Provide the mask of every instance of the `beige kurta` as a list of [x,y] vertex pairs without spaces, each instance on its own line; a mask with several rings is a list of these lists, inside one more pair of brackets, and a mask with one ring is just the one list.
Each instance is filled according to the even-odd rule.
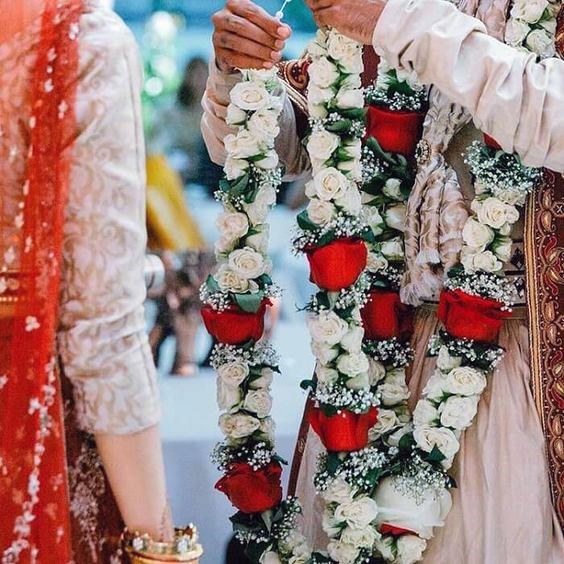
[[[504,361],[491,377],[474,425],[465,433],[453,472],[460,487],[453,492],[454,506],[443,529],[437,530],[425,557],[426,564],[504,564],[509,562],[555,564],[564,560],[564,540],[551,503],[543,434],[530,389],[527,325],[522,307],[516,318],[506,323],[499,342],[507,351]],[[432,83],[451,99],[465,106],[472,114],[476,125],[495,137],[507,151],[518,152],[528,165],[545,166],[564,172],[564,63],[558,59],[535,65],[531,56],[512,50],[485,34],[485,28],[479,21],[459,13],[452,5],[441,0],[390,0],[374,34],[375,49],[395,64],[416,70],[423,81]],[[205,111],[202,127],[212,158],[220,164],[226,159],[222,140],[231,129],[224,123],[229,88],[239,80],[239,74],[222,75],[212,63],[207,93],[203,103]],[[325,541],[321,527],[322,501],[316,497],[312,481],[317,454],[324,449],[317,437],[309,431],[296,491],[304,506],[304,533],[321,548]],[[434,360],[426,358],[427,343],[438,327],[433,304],[421,307],[417,316],[413,343],[416,355],[409,382],[413,406],[434,369]],[[294,177],[308,170],[307,155],[296,134],[296,124],[291,102],[286,98],[277,150],[289,176]],[[474,196],[470,174],[461,155],[471,140],[481,138],[481,132],[470,123],[454,137],[446,154],[447,160],[456,171],[467,204]],[[517,244],[507,271],[523,271],[523,262]],[[519,240],[520,224],[512,235]]]
[[[143,269],[146,239],[145,224],[145,160],[139,95],[142,87],[141,68],[135,41],[130,31],[114,13],[102,8],[98,0],[88,0],[80,24],[80,74],[77,96],[77,139],[72,149],[72,166],[63,245],[64,262],[61,294],[58,345],[65,373],[73,383],[78,423],[82,429],[90,432],[123,434],[137,432],[158,422],[160,415],[155,371],[145,332],[143,304],[145,297]],[[0,158],[9,160],[12,165],[9,177],[0,179],[0,294],[3,290],[2,271],[17,271],[20,260],[13,242],[18,233],[14,224],[23,187],[29,139],[30,100],[29,85],[35,62],[35,45],[39,40],[39,19],[32,28],[0,46]]]

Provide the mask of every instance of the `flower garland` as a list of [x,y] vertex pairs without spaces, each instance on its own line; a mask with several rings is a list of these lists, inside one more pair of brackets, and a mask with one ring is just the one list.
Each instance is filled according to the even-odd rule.
[[274,423],[270,415],[272,404],[270,389],[274,373],[278,372],[278,357],[271,345],[261,341],[264,329],[264,315],[272,297],[278,296],[279,291],[270,278],[271,262],[267,255],[269,226],[266,218],[275,201],[282,175],[273,143],[279,132],[278,119],[282,109],[282,85],[274,70],[242,71],[242,81],[233,88],[226,122],[237,130],[225,138],[226,157],[225,175],[215,196],[226,208],[216,222],[221,235],[216,247],[216,255],[220,265],[215,275],[209,277],[201,290],[203,319],[207,329],[217,342],[212,352],[211,363],[218,375],[217,388],[218,405],[223,412],[218,423],[226,439],[215,448],[212,458],[224,475],[216,485],[239,511],[231,518],[237,538],[245,545],[246,556],[253,562],[287,562],[302,564],[310,560],[310,551],[303,536],[296,531],[296,518],[301,510],[295,499],[282,500],[281,461],[274,447]]

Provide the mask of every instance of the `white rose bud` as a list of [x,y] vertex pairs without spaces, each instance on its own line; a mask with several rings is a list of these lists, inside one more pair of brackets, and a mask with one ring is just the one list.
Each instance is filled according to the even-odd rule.
[[329,113],[325,105],[321,104],[314,104],[310,101],[308,104],[308,111],[311,118],[317,119],[321,120],[327,118]]
[[262,137],[264,140],[269,139],[274,139],[279,135],[280,131],[278,116],[277,112],[269,109],[263,109],[256,112],[249,118],[248,126],[249,130],[259,137]]
[[236,212],[224,212],[216,219],[216,225],[221,235],[226,238],[232,240],[237,240],[246,235],[249,228],[249,225],[247,217],[244,213]]
[[241,385],[249,375],[249,367],[245,362],[239,361],[232,361],[219,366],[218,370],[218,375],[225,384],[232,387],[237,387]]
[[337,95],[336,101],[339,108],[343,109],[364,108],[364,96],[362,90],[358,89],[352,90],[341,88]]
[[433,401],[442,401],[445,394],[445,390],[446,382],[445,377],[441,371],[437,370],[431,377],[423,390],[423,395],[429,399]]
[[370,252],[368,256],[367,267],[370,272],[378,272],[387,269],[389,263],[387,259],[381,255],[373,252]]
[[381,244],[381,252],[387,259],[392,260],[402,260],[404,253],[404,248],[402,240],[399,238],[394,238]]
[[333,540],[328,543],[327,548],[328,553],[332,560],[341,564],[354,564],[357,560],[359,553],[359,549],[355,546],[337,540]]
[[494,240],[494,233],[492,229],[473,218],[469,218],[466,222],[463,229],[463,241],[469,246],[475,249],[485,250],[488,245]]
[[219,425],[223,434],[230,439],[235,440],[245,438],[251,435],[260,428],[260,423],[258,419],[250,415],[239,413],[233,415],[229,414],[222,414],[219,419]]
[[487,380],[485,375],[482,371],[469,367],[461,367],[454,367],[449,373],[445,375],[443,382],[443,388],[445,392],[463,396],[470,396],[479,395],[483,392],[487,385]]
[[245,175],[249,167],[248,161],[242,159],[238,159],[228,156],[225,164],[224,169],[226,176],[227,180],[234,180],[241,177]]
[[386,382],[378,387],[381,395],[381,399],[384,406],[394,406],[407,400],[410,396],[409,390],[405,384],[393,383]]
[[378,512],[378,507],[375,501],[369,497],[360,497],[351,502],[339,505],[335,511],[335,517],[338,522],[345,522],[349,526],[356,529],[363,529],[367,527],[376,519]]
[[399,537],[397,543],[397,564],[413,564],[422,560],[424,551],[425,551],[427,544],[425,540],[413,535],[404,535]]
[[434,426],[439,420],[439,413],[432,403],[426,400],[420,400],[417,404],[413,416],[413,422],[416,427],[427,426]]
[[336,478],[329,482],[327,489],[321,494],[324,500],[328,503],[347,504],[352,502],[357,491],[351,487],[346,481],[340,478]]
[[360,212],[362,208],[362,204],[360,191],[354,186],[350,186],[342,196],[336,199],[335,203],[343,209],[347,214],[357,216]]
[[319,382],[320,383],[326,386],[329,386],[337,382],[339,376],[338,372],[334,369],[318,364],[315,371]]
[[238,107],[234,104],[229,104],[227,112],[226,121],[227,124],[233,126],[237,125],[241,125],[245,123],[247,118],[247,113],[243,110]]
[[272,398],[267,389],[259,389],[257,390],[252,390],[248,392],[244,402],[244,408],[249,411],[256,413],[257,418],[261,419],[269,415],[272,408]]
[[522,45],[525,39],[530,31],[530,26],[526,22],[519,20],[512,19],[507,22],[505,33],[505,41],[510,45],[516,47]]
[[368,373],[364,373],[349,379],[346,383],[346,388],[354,390],[368,390],[370,387],[370,383]]
[[334,98],[335,92],[332,88],[322,88],[312,83],[308,90],[308,101],[313,104],[318,105],[322,105],[326,104]]
[[307,213],[310,220],[318,225],[323,226],[330,222],[334,218],[335,209],[332,203],[314,198],[310,200],[307,209]]
[[335,168],[331,167],[328,167],[315,174],[313,180],[313,187],[318,198],[325,201],[329,201],[343,196],[350,189],[350,182],[342,173]]
[[242,400],[242,393],[240,388],[227,385],[223,379],[218,378],[217,383],[217,402],[220,409],[231,412],[236,411]]
[[387,208],[385,215],[385,220],[387,225],[391,228],[399,231],[404,233],[405,227],[407,209],[404,204],[398,204]]
[[352,545],[361,548],[372,549],[378,535],[376,531],[373,527],[370,526],[364,529],[355,529],[348,527],[343,530],[340,540],[344,543]]
[[266,254],[268,252],[269,238],[269,234],[270,226],[267,224],[263,224],[261,225],[257,225],[252,228],[257,232],[245,238],[245,246],[249,247],[262,254]]
[[470,273],[478,271],[493,272],[499,271],[504,266],[497,258],[495,254],[488,250],[483,252],[473,253],[468,249],[464,249],[462,254],[461,261],[466,271]]
[[364,331],[363,327],[359,326],[353,326],[342,339],[340,344],[342,348],[348,352],[356,353],[361,352],[364,335]]
[[263,158],[255,162],[255,165],[259,168],[265,170],[273,170],[278,166],[279,162],[278,154],[272,150],[267,152]]
[[231,134],[224,138],[224,143],[227,154],[235,159],[247,159],[250,157],[254,157],[262,152],[262,140],[248,130],[243,129],[235,135]]
[[229,257],[229,266],[234,273],[238,274],[241,278],[250,279],[254,279],[259,277],[265,273],[265,264],[264,256],[248,246],[242,249],[238,249],[232,252]]
[[277,553],[273,551],[269,551],[264,553],[262,557],[261,556],[260,564],[283,564],[279,557]]
[[312,83],[321,88],[327,88],[336,83],[340,75],[338,68],[325,57],[321,57],[309,66],[309,73]]
[[269,389],[273,381],[274,371],[269,367],[265,367],[261,369],[261,376],[250,383],[250,389]]
[[479,400],[478,396],[461,397],[457,396],[452,396],[440,405],[438,410],[440,414],[440,420],[442,425],[458,430],[464,430],[470,426],[476,414]]
[[222,264],[215,275],[215,279],[221,290],[237,293],[246,293],[249,289],[249,280],[243,278],[237,273],[230,269],[227,265]]
[[307,143],[307,149],[312,158],[316,161],[315,163],[318,167],[330,159],[333,154],[339,146],[340,142],[340,137],[330,132],[323,130],[312,132]]
[[385,561],[393,562],[395,558],[395,538],[390,536],[382,536],[375,541],[375,547]]
[[539,21],[549,4],[548,0],[517,0],[514,4],[511,10],[511,14],[512,18],[524,21],[530,23],[535,23]]
[[266,417],[260,420],[259,429],[262,434],[266,436],[268,440],[272,443],[274,443],[276,426],[273,419],[270,417]]
[[255,82],[240,82],[233,87],[230,95],[232,103],[236,105],[240,108],[247,111],[256,111],[267,107],[270,102],[270,95],[263,84],[259,84]]
[[437,367],[444,371],[449,371],[460,366],[462,362],[462,358],[460,357],[450,356],[447,346],[441,346],[438,353],[437,362]]
[[513,242],[511,238],[507,237],[500,237],[495,240],[492,245],[492,248],[495,254],[501,261],[505,263],[510,261],[512,252]]
[[500,229],[507,223],[512,224],[519,220],[519,213],[515,206],[508,205],[494,197],[490,197],[481,202],[474,202],[472,208],[476,211],[477,215],[478,221],[495,229]]
[[368,372],[369,366],[368,357],[363,353],[348,353],[340,356],[337,361],[337,368],[342,373],[352,377]]
[[312,341],[311,346],[312,351],[314,355],[319,361],[322,364],[326,365],[336,359],[339,354],[337,349],[324,343],[316,341]]
[[417,445],[422,451],[430,453],[436,446],[448,460],[452,460],[460,448],[459,442],[454,432],[449,429],[440,427],[436,428],[426,427],[415,428],[413,435]]
[[369,438],[373,441],[377,439],[378,437],[391,431],[400,424],[396,412],[390,409],[378,409],[378,418],[376,423],[369,431]]
[[337,345],[348,331],[348,323],[342,319],[334,312],[321,311],[318,315],[312,315],[308,320],[308,326],[313,339],[316,342],[324,343],[330,346]]
[[401,201],[405,200],[401,192],[401,182],[399,179],[391,178],[386,183],[383,189],[383,193],[390,198]]
[[374,360],[371,357],[369,360],[369,374],[371,386],[374,386],[384,379],[386,376],[386,370],[384,365],[378,361]]

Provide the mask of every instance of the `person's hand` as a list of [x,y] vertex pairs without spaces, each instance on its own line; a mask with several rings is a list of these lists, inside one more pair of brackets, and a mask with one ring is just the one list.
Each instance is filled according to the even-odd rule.
[[213,15],[212,20],[214,26],[213,41],[216,59],[219,68],[223,71],[230,71],[236,68],[272,68],[274,64],[281,60],[285,42],[291,36],[291,29],[286,25],[249,0],[228,0],[225,7]]
[[363,44],[371,44],[374,31],[379,18],[385,6],[385,0],[305,0],[312,11],[316,22],[321,27],[333,27],[343,34]]

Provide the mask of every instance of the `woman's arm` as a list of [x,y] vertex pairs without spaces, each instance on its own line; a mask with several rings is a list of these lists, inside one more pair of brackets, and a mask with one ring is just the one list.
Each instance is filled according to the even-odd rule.
[[128,527],[158,536],[167,504],[161,446],[157,427],[160,411],[155,371],[145,331],[143,303],[145,299],[144,271],[145,233],[145,160],[140,108],[141,70],[134,39],[121,21],[109,12],[97,10],[81,18],[80,73],[76,104],[78,129],[72,152],[71,184],[64,230],[63,269],[59,347],[65,371],[73,385],[78,423],[81,428],[95,435],[105,468],[124,520]]

